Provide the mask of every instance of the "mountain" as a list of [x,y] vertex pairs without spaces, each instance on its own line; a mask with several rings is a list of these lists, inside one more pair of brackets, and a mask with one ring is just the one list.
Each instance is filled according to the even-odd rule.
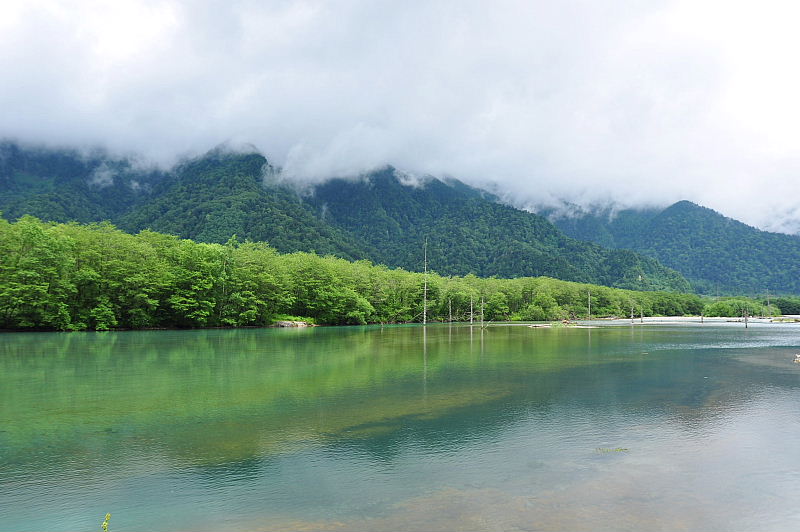
[[512,277],[541,275],[628,288],[665,289],[686,287],[682,278],[655,261],[625,250],[611,250],[567,237],[543,217],[498,203],[493,196],[454,180],[446,182],[431,177],[412,185],[403,183],[397,171],[388,167],[357,180],[333,179],[315,187],[307,201],[314,206],[320,217],[366,242],[376,252],[372,260],[414,270],[422,268],[421,247],[427,237],[429,265],[440,273],[458,275],[473,273],[482,276]]
[[203,157],[186,162],[176,167],[169,178],[160,182],[147,202],[138,203],[128,212],[113,220],[123,229],[134,232],[146,228],[204,242],[226,242],[232,235],[255,241],[266,241],[280,252],[311,251],[324,255],[331,254],[352,260],[367,258],[369,254],[358,240],[318,218],[308,207],[295,190],[263,178],[274,174],[274,170],[262,155],[256,153],[244,154],[214,150]]
[[8,219],[15,219],[24,214],[30,214],[46,220],[65,222],[69,221],[88,222],[99,220],[113,219],[128,211],[138,202],[149,197],[153,187],[167,176],[162,171],[137,168],[129,159],[112,157],[99,150],[86,154],[72,150],[22,147],[12,142],[0,142],[0,210]]
[[427,237],[430,268],[444,275],[478,274],[511,277],[546,275],[562,279],[639,289],[688,290],[689,284],[681,275],[655,260],[627,250],[611,250],[566,236],[543,217],[499,203],[496,197],[455,180],[442,181],[431,177],[412,183],[402,174],[388,167],[354,180],[334,179],[301,192],[274,179],[275,170],[261,154],[215,150],[202,157],[183,162],[169,172],[141,171],[125,159],[114,159],[101,153],[88,156],[65,150],[25,149],[7,142],[1,152],[0,183],[6,184],[0,197],[0,209],[9,220],[28,213],[52,221],[110,221],[129,232],[150,229],[208,242],[224,242],[234,234],[241,240],[266,241],[281,252],[310,251],[352,259],[367,259],[393,267],[422,270],[422,243]]
[[589,240],[608,247],[630,249],[657,259],[662,263],[681,272],[692,283],[696,290],[707,293],[763,294],[763,292],[800,294],[800,237],[763,231],[722,215],[714,210],[683,200],[664,209],[624,210],[614,213],[603,211],[568,217],[551,215],[551,220],[565,233],[575,238]]

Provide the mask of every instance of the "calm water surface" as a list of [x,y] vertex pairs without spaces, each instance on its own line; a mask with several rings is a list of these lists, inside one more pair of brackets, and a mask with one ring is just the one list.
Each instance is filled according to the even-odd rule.
[[619,326],[590,329],[471,328],[467,326],[324,328],[305,330],[232,330],[0,335],[0,530],[99,530],[105,512],[112,512],[111,530],[660,530],[800,530],[800,365],[792,362],[800,347],[800,327],[793,325],[713,325]]

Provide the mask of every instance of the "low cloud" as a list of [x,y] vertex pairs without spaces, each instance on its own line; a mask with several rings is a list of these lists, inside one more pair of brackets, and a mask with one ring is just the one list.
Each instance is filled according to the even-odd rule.
[[104,188],[113,185],[115,173],[112,169],[108,167],[106,163],[103,163],[96,168],[94,170],[88,179],[88,184],[100,188]]
[[795,129],[800,120],[800,74],[792,67],[800,39],[793,26],[800,9],[790,2],[762,1],[758,6],[709,0],[599,3],[586,0],[481,2],[476,0],[405,3],[363,0],[305,1],[120,0],[112,3],[90,1],[12,0],[0,6],[0,63],[5,81],[0,86],[0,136],[58,145],[103,146],[114,152],[137,152],[165,166],[223,143],[255,145],[288,178],[308,182],[332,176],[355,175],[389,163],[411,175],[453,176],[476,185],[489,186],[523,206],[556,205],[565,200],[585,207],[615,201],[619,206],[661,205],[687,198],[764,228],[792,231],[800,227],[800,182]]

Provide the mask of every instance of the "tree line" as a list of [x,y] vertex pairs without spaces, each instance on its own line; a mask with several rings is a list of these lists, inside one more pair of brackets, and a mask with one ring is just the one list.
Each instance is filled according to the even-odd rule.
[[[201,243],[151,231],[128,234],[108,223],[66,224],[44,222],[27,215],[12,223],[0,218],[0,329],[91,330],[115,329],[265,326],[291,315],[322,324],[407,323],[423,321],[423,290],[427,283],[427,321],[554,320],[582,318],[593,317],[640,315],[699,315],[707,308],[707,301],[694,294],[669,292],[641,292],[539,277],[504,279],[417,273],[375,264],[301,252],[281,254],[263,242],[240,242],[234,236],[224,244]],[[744,299],[752,305],[751,315],[757,314],[757,301]],[[771,312],[780,312],[774,304]]]

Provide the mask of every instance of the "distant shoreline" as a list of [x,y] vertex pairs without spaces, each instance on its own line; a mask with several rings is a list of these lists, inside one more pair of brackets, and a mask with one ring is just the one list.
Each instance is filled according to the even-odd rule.
[[[536,328],[599,328],[605,325],[643,325],[696,324],[744,323],[743,317],[712,317],[690,316],[642,317],[637,316],[633,318],[598,318],[590,320],[580,319],[568,323],[557,322],[505,321],[501,322],[487,321],[482,325],[478,320],[472,323],[463,321],[446,322],[436,321],[428,322],[428,326],[452,325],[481,327],[516,326]],[[110,329],[106,331],[97,331],[89,329],[73,331],[61,331],[50,329],[0,329],[0,334],[7,333],[61,333],[84,332],[98,333],[111,332],[164,331],[236,330],[247,329],[304,329],[338,327],[401,326],[423,326],[423,323],[414,322],[410,323],[374,323],[362,325],[321,325],[308,323],[304,325],[283,325],[273,324],[261,326],[235,326],[189,327],[183,328],[175,327],[123,328]],[[768,318],[748,317],[748,324],[785,324],[800,323],[800,315],[784,315]]]
[[[632,321],[631,318],[600,318],[593,320],[577,320],[577,323],[593,323],[591,324],[604,323],[621,324],[635,322],[633,323],[656,324],[691,323],[744,323],[745,319],[740,316],[719,317],[683,316],[651,317],[643,317],[635,316]],[[748,317],[748,323],[757,323],[761,324],[778,323],[796,323],[800,322],[800,315],[782,315],[784,316],[764,317]]]

